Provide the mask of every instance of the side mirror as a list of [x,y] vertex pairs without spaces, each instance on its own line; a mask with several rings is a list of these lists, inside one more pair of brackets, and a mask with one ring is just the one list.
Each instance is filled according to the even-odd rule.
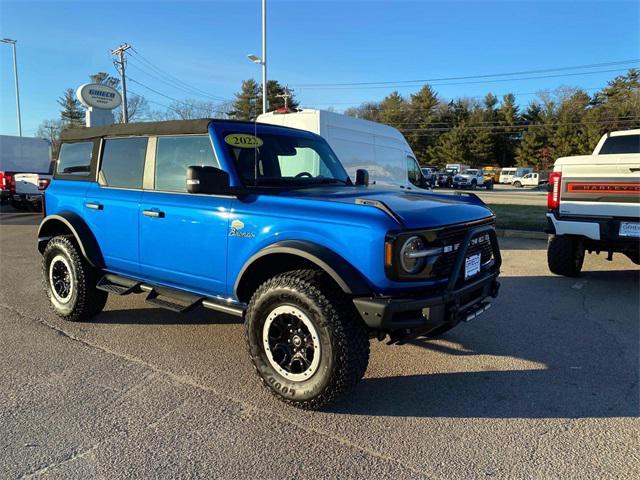
[[362,185],[367,186],[369,183],[369,174],[367,170],[365,169],[358,169],[356,172],[356,178],[355,183],[358,187]]
[[187,170],[186,184],[188,193],[201,194],[227,194],[230,190],[230,181],[228,173],[220,169],[209,166],[190,166]]

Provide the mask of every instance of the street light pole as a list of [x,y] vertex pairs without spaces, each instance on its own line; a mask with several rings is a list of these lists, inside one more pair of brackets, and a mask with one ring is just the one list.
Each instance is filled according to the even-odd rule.
[[19,89],[18,73],[17,66],[17,62],[16,45],[17,41],[9,38],[5,38],[0,40],[1,42],[13,45],[12,46],[13,56],[14,80],[15,84],[16,102],[17,117],[18,131],[20,137],[22,137],[21,114],[20,106]]
[[267,89],[267,58],[266,35],[266,0],[262,0],[262,74],[263,96],[263,114],[267,113],[268,106]]

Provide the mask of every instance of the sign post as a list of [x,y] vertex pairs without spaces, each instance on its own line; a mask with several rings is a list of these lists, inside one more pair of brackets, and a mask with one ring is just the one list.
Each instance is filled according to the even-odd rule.
[[107,85],[92,83],[82,85],[76,90],[76,95],[79,101],[87,108],[86,115],[86,127],[109,125],[114,123],[114,119],[112,110],[118,107],[122,102],[122,98],[119,92],[115,89]]

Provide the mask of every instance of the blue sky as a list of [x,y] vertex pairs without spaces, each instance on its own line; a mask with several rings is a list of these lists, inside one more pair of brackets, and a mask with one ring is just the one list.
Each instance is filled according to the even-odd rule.
[[[371,88],[309,88],[301,85],[323,83],[375,82],[441,78],[574,66],[640,58],[640,1],[410,1],[291,1],[268,0],[268,54],[269,76],[293,87],[303,106],[335,107],[338,111],[366,100],[379,100],[394,89],[394,85]],[[0,37],[18,38],[18,55],[24,135],[33,135],[42,120],[58,117],[57,99],[65,89],[85,83],[89,74],[99,71],[114,72],[110,50],[126,41],[149,61],[214,98],[231,99],[244,78],[260,78],[260,68],[246,60],[246,53],[260,54],[260,0],[212,1],[116,1],[0,1]],[[514,92],[520,104],[527,104],[536,91],[570,85],[595,90],[631,65],[576,70],[572,76],[516,80],[523,75],[488,83],[435,82],[438,93],[445,98]],[[17,134],[10,46],[0,43],[0,134]],[[134,79],[172,98],[199,98],[175,88],[145,73],[144,64],[131,60],[129,74]],[[172,101],[130,81],[130,90],[147,96],[153,108],[161,110]],[[403,95],[416,91],[416,87],[397,88]],[[588,75],[585,71],[616,70]]]

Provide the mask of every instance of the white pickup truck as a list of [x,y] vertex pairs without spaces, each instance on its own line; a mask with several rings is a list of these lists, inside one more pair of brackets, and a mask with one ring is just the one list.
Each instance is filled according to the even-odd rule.
[[485,179],[484,173],[482,169],[466,169],[456,174],[453,179],[453,186],[455,189],[464,188],[476,189],[478,187],[483,187],[488,190],[493,188],[493,181],[490,179]]
[[514,187],[519,188],[527,186],[536,186],[543,185],[548,182],[548,174],[541,172],[537,172],[533,173],[527,173],[522,176],[514,176],[512,182],[511,182]]
[[548,266],[553,273],[566,276],[578,276],[582,268],[585,252],[594,253],[607,252],[608,260],[612,259],[613,253],[622,253],[635,263],[640,265],[640,129],[608,133],[601,138],[592,155],[559,158],[555,163],[554,169],[549,178],[548,209],[548,225],[547,232],[551,234],[548,246]]

